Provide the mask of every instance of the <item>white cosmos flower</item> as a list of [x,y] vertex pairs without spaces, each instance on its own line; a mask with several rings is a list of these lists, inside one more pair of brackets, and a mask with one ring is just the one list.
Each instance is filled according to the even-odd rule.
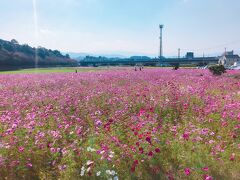
[[87,151],[89,152],[93,152],[97,150],[93,149],[95,148],[87,147]]
[[98,171],[96,174],[96,176],[100,176],[101,172],[102,171]]
[[91,168],[92,167],[88,167],[87,170],[87,172],[89,172]]
[[94,163],[94,161],[92,161],[88,160],[86,164],[88,166]]
[[81,169],[81,174],[79,175],[84,176],[85,171],[85,167],[83,165]]
[[113,176],[117,173],[113,170],[112,171],[110,170],[106,170],[106,174],[110,175],[114,175]]

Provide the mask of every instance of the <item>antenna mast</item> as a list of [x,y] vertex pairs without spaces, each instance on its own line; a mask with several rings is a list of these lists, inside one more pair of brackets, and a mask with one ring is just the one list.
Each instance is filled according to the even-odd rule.
[[163,45],[162,44],[163,36],[162,32],[164,25],[160,24],[162,25],[159,25],[160,31],[160,46],[159,59],[162,59],[163,55]]

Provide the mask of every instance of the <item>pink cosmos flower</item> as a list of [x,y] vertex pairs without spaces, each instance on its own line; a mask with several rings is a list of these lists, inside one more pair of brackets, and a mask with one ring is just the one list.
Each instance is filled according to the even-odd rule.
[[19,147],[18,151],[19,149],[19,152],[23,152],[24,151],[24,147]]
[[232,153],[230,157],[230,161],[234,161],[235,159],[235,153]]
[[156,148],[155,151],[156,153],[160,153],[160,149],[158,148]]
[[80,129],[82,128],[77,128],[76,130],[76,134],[79,135],[81,135],[82,130]]
[[204,171],[208,171],[210,169],[207,167],[203,167],[202,170]]
[[50,148],[50,151],[53,153],[57,152],[56,151],[56,149],[54,148]]
[[183,132],[185,133],[181,136],[186,140],[189,140],[190,134],[189,132]]
[[151,139],[148,135],[148,137],[146,137],[146,141],[150,144],[151,144]]
[[148,156],[152,156],[151,157],[153,156],[153,152],[151,150],[148,154]]
[[147,111],[144,109],[140,109],[138,116],[140,116],[145,115],[143,114]]
[[228,126],[228,122],[226,121],[225,121],[221,123],[222,128],[223,127],[227,127]]
[[137,160],[135,160],[134,163],[136,165],[140,162]]
[[101,126],[102,125],[102,121],[100,120],[96,120],[95,123],[96,126]]
[[206,180],[212,180],[214,179],[210,176],[206,174],[204,176],[203,174],[203,179]]
[[191,169],[189,168],[185,168],[184,171],[185,175],[189,176],[191,173]]
[[61,171],[65,170],[67,166],[65,165],[59,165],[58,167],[60,171]]
[[140,147],[139,150],[142,155],[144,151],[142,147]]
[[27,166],[27,167],[31,168],[33,166],[30,162],[26,164]]
[[208,135],[209,131],[207,128],[203,128],[205,129],[202,129],[200,134],[204,135]]

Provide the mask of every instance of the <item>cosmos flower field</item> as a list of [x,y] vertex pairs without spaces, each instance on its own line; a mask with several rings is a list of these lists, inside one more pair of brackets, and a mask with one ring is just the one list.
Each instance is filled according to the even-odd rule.
[[229,72],[221,76],[213,76],[206,70],[182,69],[175,71],[168,69],[145,69],[141,72],[130,69],[122,69],[88,73],[61,73],[0,75],[0,175],[1,179],[119,179],[202,179],[206,180],[217,179],[240,179],[240,85],[239,72]]

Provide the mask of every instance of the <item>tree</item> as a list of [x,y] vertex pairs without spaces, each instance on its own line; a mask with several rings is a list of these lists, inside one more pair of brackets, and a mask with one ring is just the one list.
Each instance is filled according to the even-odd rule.
[[226,73],[226,70],[224,66],[222,65],[214,65],[209,67],[210,72],[214,73],[212,74],[215,75],[223,75],[221,74]]
[[5,49],[10,52],[13,52],[14,50],[14,48],[12,44],[10,43],[6,43],[3,45],[4,49]]
[[55,50],[54,49],[53,54],[58,57],[62,57],[62,54],[59,52],[61,51]]
[[65,57],[69,59],[70,59],[70,55],[68,54],[67,53]]
[[19,44],[17,40],[13,39],[11,41],[12,44]]
[[44,48],[38,48],[38,52],[37,50],[38,54],[38,56],[42,58],[42,59],[46,59],[44,58],[48,55],[47,54]]
[[32,55],[35,53],[33,49],[27,44],[25,44],[21,46],[21,51],[24,53]]

